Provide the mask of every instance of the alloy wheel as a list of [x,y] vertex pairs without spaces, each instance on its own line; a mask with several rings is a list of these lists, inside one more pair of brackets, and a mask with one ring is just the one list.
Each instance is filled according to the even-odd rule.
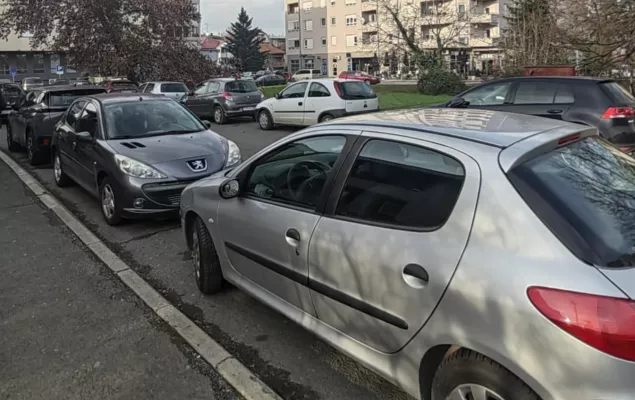
[[54,165],[53,167],[54,171],[54,175],[56,182],[60,182],[62,174],[61,163],[59,155],[56,154],[54,160]]
[[27,137],[27,155],[29,160],[32,160],[33,158],[33,139],[31,134],[28,134]]
[[102,209],[105,215],[108,219],[112,218],[115,212],[115,199],[113,190],[110,185],[106,184],[102,190]]
[[220,123],[222,119],[222,111],[220,108],[216,108],[214,112],[214,119],[216,123]]
[[267,113],[265,112],[261,112],[259,116],[259,122],[261,127],[264,128],[268,127],[269,122]]
[[196,228],[194,228],[192,238],[192,258],[194,266],[196,279],[197,283],[200,282],[200,274],[201,276],[200,267],[200,245],[198,235]]
[[476,384],[463,384],[456,387],[448,396],[446,400],[505,400],[504,398],[492,390],[480,385]]

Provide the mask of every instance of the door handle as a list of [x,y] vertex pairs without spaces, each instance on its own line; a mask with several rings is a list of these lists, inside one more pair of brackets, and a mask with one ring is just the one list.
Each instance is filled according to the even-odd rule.
[[403,272],[404,280],[411,286],[417,288],[421,288],[425,286],[429,281],[429,275],[425,269],[421,266],[417,264],[409,264],[404,267]]
[[301,102],[299,102],[298,105],[301,106],[304,104]]
[[285,238],[288,244],[294,247],[298,247],[300,243],[301,239],[300,232],[293,228],[289,228],[286,233]]
[[553,114],[558,114],[562,113],[562,110],[560,109],[551,109],[546,111],[548,112],[546,113]]

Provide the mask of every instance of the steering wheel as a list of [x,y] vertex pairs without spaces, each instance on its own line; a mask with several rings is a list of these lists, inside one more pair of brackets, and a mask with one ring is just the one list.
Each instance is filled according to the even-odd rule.
[[[296,201],[301,201],[300,196],[304,190],[310,187],[314,181],[318,178],[324,177],[331,169],[328,165],[315,161],[300,161],[292,166],[288,171],[287,176],[287,185],[292,198]],[[295,191],[292,183],[296,178],[306,176],[306,178],[299,186]],[[317,175],[311,175],[311,169],[316,169],[320,171]]]

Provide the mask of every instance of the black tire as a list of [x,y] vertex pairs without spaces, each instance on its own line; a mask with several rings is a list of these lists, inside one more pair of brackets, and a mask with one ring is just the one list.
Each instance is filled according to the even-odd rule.
[[221,125],[225,124],[227,120],[227,118],[224,111],[221,106],[215,106],[213,109],[213,120],[216,124]]
[[[484,387],[506,400],[541,400],[538,395],[522,381],[508,370],[494,361],[482,355],[467,349],[459,349],[447,357],[438,368],[434,377],[432,388],[432,400],[445,400],[456,389],[463,385],[476,385]],[[490,398],[496,399],[496,395]]]
[[6,128],[6,137],[8,150],[11,152],[16,152],[21,150],[21,146],[14,141],[13,138],[12,132],[10,126],[10,125],[7,121]]
[[222,288],[224,280],[220,263],[213,241],[210,234],[203,221],[198,216],[196,220],[192,225],[190,229],[190,233],[192,238],[192,258],[195,270],[195,278],[197,286],[202,293],[207,294],[213,294],[219,292]]
[[262,110],[258,112],[258,122],[261,129],[265,130],[269,130],[273,129],[273,119],[270,112],[267,110]]
[[[117,184],[111,177],[105,177],[100,184],[99,191],[99,197],[103,219],[110,225],[116,226],[122,223],[122,209],[120,205],[118,193],[119,191]],[[107,190],[111,191],[113,198],[113,207],[111,207],[112,212],[106,211],[106,207],[104,205],[104,197]]]
[[67,187],[73,184],[72,179],[65,174],[63,169],[63,165],[61,161],[59,150],[56,150],[53,156],[53,162],[54,178],[55,182],[58,187]]
[[26,140],[27,144],[26,148],[28,161],[29,161],[30,165],[35,166],[40,165],[46,162],[46,155],[44,151],[42,151],[36,143],[36,140],[32,132],[33,131],[26,131]]
[[326,122],[330,121],[334,119],[334,116],[330,114],[325,114],[321,116],[319,120],[320,124],[322,122]]

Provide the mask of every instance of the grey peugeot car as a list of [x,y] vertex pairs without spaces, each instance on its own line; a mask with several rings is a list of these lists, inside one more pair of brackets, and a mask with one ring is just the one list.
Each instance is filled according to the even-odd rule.
[[412,109],[349,117],[314,126],[281,139],[233,169],[192,184],[182,193],[181,221],[187,246],[191,249],[196,281],[202,293],[215,293],[227,280],[317,335],[421,400],[565,400],[592,399],[633,400],[635,383],[635,160],[597,135],[595,128],[551,119],[484,110]]
[[255,119],[255,114],[256,106],[264,99],[264,95],[259,90],[254,80],[227,78],[217,78],[199,84],[186,96],[182,100],[185,105],[200,118],[210,118],[217,124],[225,124],[229,118],[248,116]]
[[178,102],[163,96],[140,94],[105,94],[79,98],[74,102],[56,127],[52,143],[54,178],[58,186],[63,187],[75,182],[92,194],[100,198],[102,213],[107,223],[115,225],[126,219],[152,216],[159,217],[178,214],[181,191],[189,184],[223,169],[233,167],[241,161],[240,151],[236,144],[209,130],[209,122],[200,120]]

